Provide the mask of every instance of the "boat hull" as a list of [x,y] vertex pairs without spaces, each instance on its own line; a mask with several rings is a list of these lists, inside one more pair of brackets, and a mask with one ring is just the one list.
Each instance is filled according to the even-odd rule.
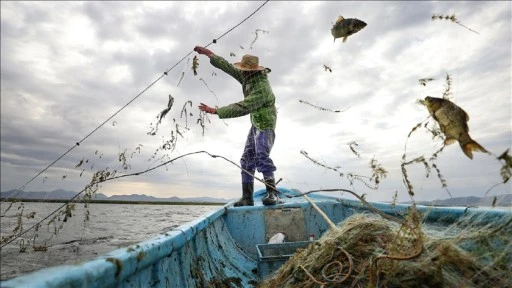
[[[219,209],[183,225],[171,231],[135,245],[118,249],[85,263],[47,268],[0,283],[3,288],[22,287],[208,287],[215,287],[228,284],[232,287],[253,287],[260,279],[260,275],[266,275],[272,271],[261,272],[261,257],[258,253],[257,245],[266,244],[271,236],[277,231],[286,233],[290,242],[309,241],[311,236],[318,238],[329,229],[328,223],[309,202],[302,197],[285,198],[283,204],[268,206],[261,205],[261,199],[265,191],[261,190],[255,193],[255,206],[243,207],[233,207],[233,203],[229,203]],[[425,215],[425,221],[430,221],[442,225],[448,225],[473,213],[482,223],[499,221],[512,215],[511,211],[471,209],[463,207],[459,208],[433,207],[418,206],[418,210]],[[356,213],[371,212],[365,205],[358,201],[311,194],[311,198],[316,204],[334,223],[338,223]],[[389,215],[400,216],[407,212],[410,206],[372,203],[373,207]],[[299,191],[280,188],[278,189],[288,195],[298,195]]]

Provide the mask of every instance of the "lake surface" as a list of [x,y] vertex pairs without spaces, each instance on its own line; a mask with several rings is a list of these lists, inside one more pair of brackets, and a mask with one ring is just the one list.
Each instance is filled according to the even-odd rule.
[[[40,246],[46,243],[47,251],[34,251],[32,245],[28,246],[25,252],[20,252],[20,244],[25,243],[34,238],[35,230],[31,231],[1,249],[1,280],[6,280],[33,271],[50,266],[76,264],[96,257],[116,249],[128,246],[157,236],[173,229],[200,216],[217,209],[222,206],[203,205],[148,205],[126,204],[89,204],[90,220],[84,225],[85,211],[83,204],[77,203],[71,218],[65,222],[63,227],[57,235],[52,237],[53,226],[48,226],[46,219],[39,230],[36,245]],[[23,216],[35,211],[35,217],[30,219],[23,218],[24,229],[28,229],[62,205],[62,203],[23,203],[24,207]],[[0,219],[1,229],[1,236],[11,235],[18,222],[17,217],[8,217],[19,211],[15,205]],[[2,207],[2,215],[10,203],[3,203]]]

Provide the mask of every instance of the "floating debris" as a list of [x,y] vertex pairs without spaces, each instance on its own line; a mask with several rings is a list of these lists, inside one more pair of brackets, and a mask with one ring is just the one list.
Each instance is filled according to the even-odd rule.
[[158,122],[158,124],[160,124],[162,119],[164,118],[171,109],[173,105],[174,101],[174,98],[169,93],[168,105],[167,103],[167,108],[166,108],[160,112]]
[[508,181],[512,176],[512,157],[509,153],[509,149],[508,149],[498,157],[497,158],[499,161],[503,160],[504,162],[500,170],[500,173],[502,177],[504,183],[508,182]]
[[481,34],[480,33],[464,25],[456,18],[455,14],[449,15],[439,15],[433,14],[432,16],[432,20],[449,20],[477,34]]
[[196,54],[193,58],[192,69],[194,73],[195,77],[198,73],[197,72],[198,65],[199,67],[198,58]]
[[418,80],[420,84],[420,85],[425,86],[426,86],[427,82],[429,82],[435,80],[434,78],[420,78],[422,79],[418,79]]
[[83,157],[75,167],[76,168],[80,167],[83,163],[84,162],[84,158]]
[[253,45],[257,40],[259,37],[259,32],[263,32],[261,33],[266,34],[270,32],[268,31],[267,31],[260,29],[256,29],[254,33],[255,33],[255,37],[251,43],[249,49],[252,49]]
[[180,78],[178,82],[177,86],[178,88],[185,75],[185,72],[182,72]]
[[337,113],[343,112],[347,110],[348,108],[344,110],[334,110],[327,108],[321,107],[310,103],[304,100],[299,100],[300,103],[306,104],[320,110],[325,111]]
[[354,146],[358,146],[358,145],[355,141],[351,141],[353,142],[348,143],[350,150],[359,158],[361,158],[360,153],[355,150]]

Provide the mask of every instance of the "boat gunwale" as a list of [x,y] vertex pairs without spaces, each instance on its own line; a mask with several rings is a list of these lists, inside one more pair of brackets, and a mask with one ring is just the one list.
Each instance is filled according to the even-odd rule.
[[[145,269],[158,262],[165,257],[169,257],[176,251],[180,250],[200,232],[206,229],[213,223],[223,216],[229,215],[230,211],[261,211],[269,209],[304,208],[310,205],[307,201],[297,200],[276,205],[268,206],[261,205],[236,207],[232,206],[237,200],[232,201],[219,208],[204,214],[167,232],[160,234],[142,242],[125,247],[116,249],[98,257],[73,265],[62,265],[45,268],[0,282],[2,287],[24,287],[28,284],[32,287],[65,287],[79,285],[86,285],[94,287],[115,286],[140,271]],[[481,216],[481,223],[496,221],[500,217],[512,215],[512,211],[480,208],[476,209],[469,207],[444,207],[409,204],[398,204],[375,202],[369,202],[372,207],[384,213],[404,216],[410,207],[415,206],[421,213],[425,213],[425,220],[430,221],[452,222],[463,217]],[[342,205],[353,209],[370,211],[369,206],[358,200],[347,199],[321,194],[313,194],[309,196],[319,205]],[[300,198],[300,190],[280,188],[278,189],[295,197]],[[266,190],[262,189],[254,193],[255,200],[260,200]]]
[[[21,287],[25,284],[34,285],[33,278],[38,279],[39,287],[49,287],[72,285],[75,283],[87,283],[93,287],[112,286],[125,280],[136,272],[145,269],[161,259],[169,256],[175,251],[180,249],[198,233],[206,228],[212,223],[225,214],[228,203],[222,207],[181,225],[172,230],[136,244],[116,249],[95,258],[87,260],[83,262],[72,265],[61,265],[44,268],[36,271],[21,275],[12,279],[0,282],[1,286],[6,288],[11,287]],[[145,257],[145,255],[152,255],[152,257]],[[65,275],[65,277],[60,277],[57,275]],[[164,248],[169,246],[169,250]]]

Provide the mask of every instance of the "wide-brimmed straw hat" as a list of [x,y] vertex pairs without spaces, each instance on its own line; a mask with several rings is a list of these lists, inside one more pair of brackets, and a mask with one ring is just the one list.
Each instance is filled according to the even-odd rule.
[[266,68],[265,67],[259,66],[259,57],[247,54],[242,57],[242,58],[241,62],[237,62],[232,65],[237,69],[244,71],[262,71]]

